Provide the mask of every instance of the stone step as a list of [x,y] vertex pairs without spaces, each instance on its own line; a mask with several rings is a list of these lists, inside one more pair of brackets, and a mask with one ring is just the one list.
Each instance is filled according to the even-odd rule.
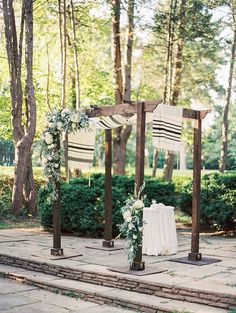
[[147,280],[139,278],[136,276],[116,273],[106,270],[104,267],[102,272],[100,267],[93,271],[84,269],[83,266],[79,268],[64,266],[52,263],[33,260],[31,259],[21,258],[4,254],[0,254],[0,264],[9,265],[37,272],[53,275],[57,277],[98,285],[132,291],[141,294],[146,294],[174,300],[180,300],[225,309],[236,308],[235,292],[231,293],[227,290],[227,287],[222,291],[216,288],[217,286],[211,286],[211,290],[209,290],[208,286],[202,286],[200,283],[197,288],[195,286],[172,285],[158,282],[151,282]]
[[0,276],[11,279],[57,293],[61,293],[68,296],[81,298],[81,299],[97,303],[128,308],[136,312],[145,312],[149,313],[160,312],[165,312],[200,313],[224,313],[229,312],[225,309],[221,308],[216,308],[211,306],[193,303],[185,301],[170,299],[163,297],[130,291],[117,288],[100,285],[56,277],[56,276],[28,270],[26,270],[16,267],[5,265],[0,265]]

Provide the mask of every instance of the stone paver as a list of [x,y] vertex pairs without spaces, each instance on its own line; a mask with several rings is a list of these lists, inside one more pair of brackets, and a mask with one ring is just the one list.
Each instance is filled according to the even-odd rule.
[[[7,288],[9,293],[0,294],[0,312],[3,313],[86,313],[97,313],[101,312],[106,313],[129,313],[132,311],[119,308],[113,308],[109,306],[105,305],[99,305],[95,303],[85,301],[58,294],[52,293],[48,291],[38,289],[34,287],[30,290],[30,286],[24,285],[11,280],[0,278],[0,282],[1,290]],[[10,294],[9,289],[13,290]]]
[[53,293],[43,290],[35,290],[31,291],[21,292],[21,295],[31,299],[37,300],[52,305],[59,307],[65,308],[69,310],[73,310],[86,309],[93,307],[93,308],[98,306],[97,304],[90,302],[79,300],[62,295]]
[[8,309],[15,307],[23,306],[31,303],[38,302],[33,299],[28,298],[12,293],[14,294],[0,295],[0,310],[5,312]]
[[[210,292],[215,291],[223,293],[228,293],[236,297],[236,289],[235,285],[236,279],[236,244],[234,238],[219,238],[205,235],[201,235],[200,244],[200,252],[205,256],[211,256],[219,258],[221,262],[216,263],[204,266],[197,266],[167,261],[173,258],[187,256],[190,251],[190,246],[191,242],[189,233],[182,232],[178,234],[178,238],[179,250],[177,255],[171,256],[142,256],[145,262],[147,267],[157,267],[167,270],[163,273],[139,277],[138,279],[146,282],[167,284],[173,286],[179,286],[205,290]],[[83,255],[71,258],[63,259],[53,257],[49,254],[52,246],[52,234],[40,231],[36,229],[32,230],[20,230],[12,229],[10,230],[0,230],[0,253],[17,257],[55,264],[78,269],[98,272],[104,274],[115,274],[108,270],[112,267],[128,265],[127,258],[123,250],[115,251],[105,251],[85,248],[87,245],[96,244],[100,248],[102,244],[102,239],[91,239],[66,236],[62,236],[62,247],[64,250],[64,257],[69,257],[81,254]],[[45,274],[36,273],[37,277],[40,279]],[[19,269],[16,274],[24,273],[25,270]],[[131,275],[117,274],[122,277],[131,277]],[[125,244],[121,239],[118,244]],[[50,280],[56,280],[53,276]],[[31,274],[33,279],[35,274]]]
[[103,306],[96,307],[96,309],[94,308],[78,310],[77,310],[72,313],[131,313],[131,311],[130,310],[122,309],[120,308],[102,305]]
[[19,292],[29,290],[33,290],[37,289],[36,287],[27,285],[19,284],[11,284],[13,283],[9,280],[1,280],[1,285],[0,283],[1,288],[0,289],[0,293],[1,295],[5,295]]

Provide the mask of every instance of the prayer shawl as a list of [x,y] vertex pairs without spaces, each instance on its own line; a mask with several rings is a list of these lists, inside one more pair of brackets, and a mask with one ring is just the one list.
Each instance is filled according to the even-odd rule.
[[114,116],[110,116],[99,118],[92,118],[90,119],[90,123],[92,126],[93,124],[95,128],[100,129],[110,129],[119,127],[124,125],[128,123],[127,122],[126,118],[120,115],[112,115]]
[[95,144],[96,130],[94,129],[87,131],[86,131],[82,129],[74,133],[75,134],[72,133],[68,135],[68,167],[71,168],[79,168],[81,169],[91,167],[93,164],[94,148]]
[[181,143],[181,137],[182,119],[183,109],[179,107],[172,106],[161,104],[160,103],[153,112],[153,146],[158,149],[174,152],[180,151]]

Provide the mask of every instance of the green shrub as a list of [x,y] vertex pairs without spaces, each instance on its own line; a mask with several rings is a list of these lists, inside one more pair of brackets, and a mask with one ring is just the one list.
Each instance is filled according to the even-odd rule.
[[[1,220],[8,219],[13,219],[16,217],[11,214],[12,193],[13,183],[13,177],[10,175],[1,174],[3,175],[0,175],[0,218]],[[36,191],[37,190],[44,184],[44,180],[41,178],[37,177],[35,180]],[[22,209],[18,217],[23,217],[27,216],[27,212],[26,209]]]
[[[91,236],[102,236],[104,229],[104,174],[95,174],[91,176],[90,187],[88,184],[88,179],[84,178],[72,179],[69,183],[61,182],[61,217],[62,229],[65,231],[69,231],[77,234]],[[123,219],[121,213],[121,208],[124,204],[128,196],[133,193],[134,187],[134,177],[121,176],[113,176],[112,183],[112,196],[113,218],[113,236],[117,235],[119,232],[117,225],[118,224],[122,223]],[[175,188],[174,184],[158,179],[149,179],[144,180],[146,181],[145,193],[146,195],[145,204],[150,206],[152,199],[165,204],[175,206],[176,203],[174,190]],[[39,191],[38,198],[38,206],[41,223],[44,228],[50,229],[52,226],[52,207],[48,204],[47,200],[49,193],[44,187]]]
[[10,214],[11,206],[12,190],[13,180],[10,176],[6,175],[1,175],[0,178],[0,219],[5,219],[10,217],[11,213]]
[[[213,229],[234,229],[236,222],[236,173],[229,173],[223,174],[216,173],[212,174],[208,174],[203,176],[201,184],[201,222],[203,225]],[[184,184],[181,197],[181,202],[180,206],[183,211],[191,216],[192,204],[192,182]]]

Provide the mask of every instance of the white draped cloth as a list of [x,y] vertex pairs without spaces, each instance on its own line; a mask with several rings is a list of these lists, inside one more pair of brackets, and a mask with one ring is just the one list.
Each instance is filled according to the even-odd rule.
[[177,253],[177,239],[175,219],[174,212],[174,207],[168,206],[161,204],[154,204],[149,207],[144,208],[143,213],[143,219],[145,222],[143,233],[143,254],[156,256],[161,255],[171,255]]
[[73,133],[68,134],[68,164],[69,168],[78,168],[82,169],[91,167],[93,165],[94,149],[95,144],[96,130],[92,129],[89,131],[82,129],[81,129]]
[[163,104],[159,104],[153,112],[153,146],[157,149],[162,149],[160,150],[175,152],[180,151],[181,143],[182,118],[183,112],[183,108]]

